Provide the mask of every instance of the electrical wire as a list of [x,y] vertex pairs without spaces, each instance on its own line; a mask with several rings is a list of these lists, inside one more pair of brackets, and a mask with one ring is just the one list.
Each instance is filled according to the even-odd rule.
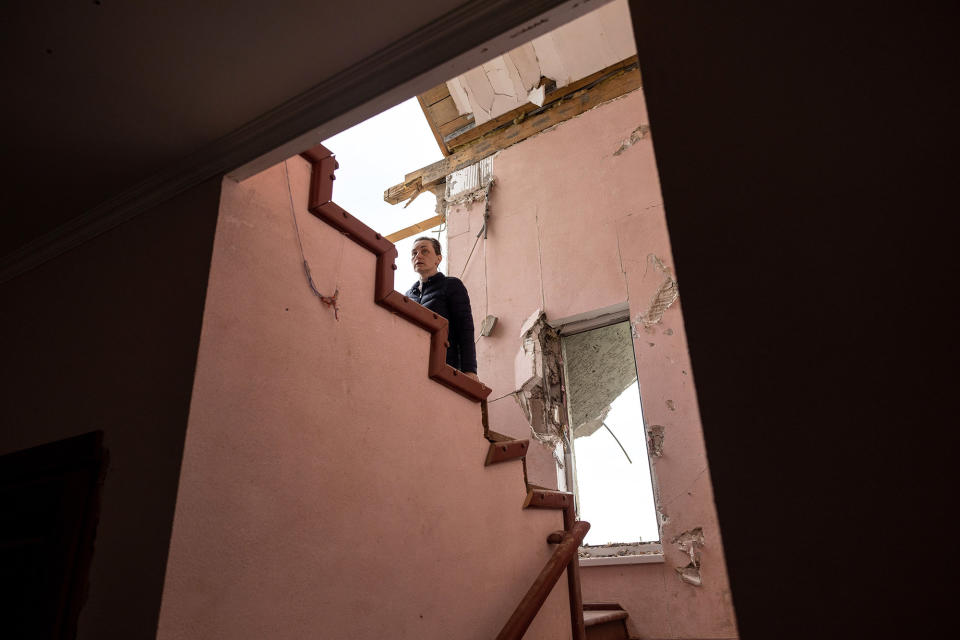
[[311,290],[325,305],[333,307],[336,320],[339,320],[339,310],[338,301],[339,289],[337,288],[332,296],[326,296],[319,291],[312,277],[311,271],[307,260],[305,256],[294,204],[288,166],[285,159],[284,167],[290,205],[290,209],[294,224],[297,241],[304,271],[309,286]]
[[620,447],[626,457],[628,462],[632,465],[632,461],[622,444],[610,428],[605,422],[602,422],[602,426],[606,428],[607,430],[617,443]]

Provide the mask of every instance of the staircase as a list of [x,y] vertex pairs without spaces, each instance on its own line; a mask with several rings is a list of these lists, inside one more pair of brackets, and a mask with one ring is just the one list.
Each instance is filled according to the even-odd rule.
[[[446,364],[446,350],[449,346],[447,320],[396,291],[394,287],[395,260],[399,256],[394,244],[332,202],[332,185],[338,164],[329,150],[319,145],[300,155],[312,165],[308,211],[376,256],[374,302],[429,332],[431,336],[427,377],[480,404],[484,436],[489,443],[484,466],[520,461],[527,493],[522,509],[559,509],[563,515],[563,530],[550,533],[545,542],[557,545],[557,550],[503,628],[496,640],[520,640],[563,571],[567,573],[572,637],[576,640],[628,637],[609,635],[611,625],[622,624],[627,612],[585,610],[581,597],[577,551],[590,524],[576,520],[572,494],[533,485],[528,482],[525,457],[529,446],[528,439],[513,439],[489,429],[486,399],[492,389]],[[585,631],[585,617],[589,619],[590,634]]]

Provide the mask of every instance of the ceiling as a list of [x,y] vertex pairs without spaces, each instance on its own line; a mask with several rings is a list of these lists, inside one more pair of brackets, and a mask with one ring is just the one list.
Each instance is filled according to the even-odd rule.
[[[111,0],[41,1],[5,6],[5,32],[0,44],[4,99],[0,104],[5,169],[0,257],[20,259],[69,224],[80,228],[92,214],[102,215],[149,192],[174,192],[263,157],[267,163],[279,160],[268,153],[287,142],[293,145],[282,151],[289,156],[320,141],[309,133],[326,122],[327,136],[412,95],[508,46],[504,39],[525,31],[535,37],[549,26],[523,23],[548,13],[554,26],[585,12],[559,0],[513,3],[508,1],[418,0],[415,4],[357,0],[347,4],[300,0],[283,0],[266,5],[248,0],[196,2],[181,1],[127,3]],[[439,51],[452,62],[434,70]]]

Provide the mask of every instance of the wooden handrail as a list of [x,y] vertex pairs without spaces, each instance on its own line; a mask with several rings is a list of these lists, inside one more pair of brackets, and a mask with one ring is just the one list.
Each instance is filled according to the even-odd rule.
[[532,622],[563,572],[577,557],[578,549],[591,525],[587,521],[576,521],[570,530],[564,533],[563,538],[554,551],[547,563],[521,601],[497,637],[497,640],[520,640]]

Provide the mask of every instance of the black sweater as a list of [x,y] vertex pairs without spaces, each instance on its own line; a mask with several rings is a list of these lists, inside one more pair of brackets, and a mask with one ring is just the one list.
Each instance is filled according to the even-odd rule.
[[447,351],[446,363],[466,373],[477,373],[477,368],[474,335],[474,327],[469,295],[464,285],[458,278],[446,276],[439,272],[423,283],[417,282],[405,293],[408,297],[447,319],[449,323],[448,341],[450,345]]

